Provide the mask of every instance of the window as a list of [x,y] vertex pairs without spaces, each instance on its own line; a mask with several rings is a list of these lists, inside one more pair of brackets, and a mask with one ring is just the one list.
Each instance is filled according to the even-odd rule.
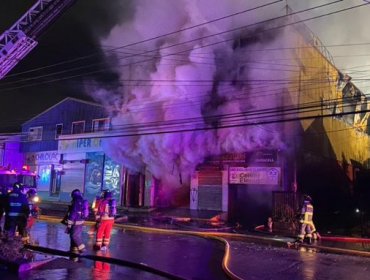
[[76,121],[78,122],[73,122],[72,125],[72,134],[79,134],[84,133],[85,127],[85,121]]
[[97,119],[93,120],[93,126],[92,130],[93,132],[100,131],[104,131],[109,129],[109,118],[104,118],[100,119]]
[[57,139],[61,134],[62,136],[63,130],[63,124],[57,124],[56,127],[55,139]]
[[39,126],[41,127],[33,127],[29,128],[28,137],[28,141],[41,141],[42,139],[43,127]]

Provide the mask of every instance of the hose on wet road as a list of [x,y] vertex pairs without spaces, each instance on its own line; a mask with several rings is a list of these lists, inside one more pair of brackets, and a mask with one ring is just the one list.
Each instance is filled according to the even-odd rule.
[[168,279],[175,280],[185,280],[184,278],[177,276],[161,270],[159,270],[141,263],[132,262],[125,260],[109,257],[100,256],[94,255],[89,255],[77,254],[66,251],[28,244],[24,247],[29,250],[48,254],[61,256],[73,258],[79,258],[88,259],[93,261],[97,261],[104,262],[117,265],[124,266],[144,271],[164,277]]

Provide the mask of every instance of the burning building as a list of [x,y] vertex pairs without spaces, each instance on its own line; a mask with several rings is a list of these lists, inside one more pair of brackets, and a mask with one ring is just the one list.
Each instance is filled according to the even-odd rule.
[[[280,17],[274,20],[259,20],[257,14],[252,12],[236,17],[215,18],[214,10],[203,2],[184,1],[184,6],[170,2],[154,8],[146,1],[140,1],[131,21],[116,26],[108,37],[102,40],[102,45],[116,46],[106,53],[120,77],[121,87],[113,91],[100,88],[94,90],[94,97],[104,104],[112,117],[112,132],[102,141],[104,152],[127,169],[136,187],[129,187],[133,202],[139,198],[138,205],[157,206],[184,206],[194,209],[206,209],[227,212],[231,220],[249,220],[257,224],[266,220],[273,208],[272,201],[274,192],[310,192],[317,201],[318,209],[331,211],[320,198],[336,195],[342,199],[351,193],[357,170],[364,167],[369,155],[367,129],[367,99],[363,93],[335,67],[330,55],[309,29],[292,16]],[[219,1],[225,12],[231,9],[225,1]],[[145,191],[151,198],[145,202]]]

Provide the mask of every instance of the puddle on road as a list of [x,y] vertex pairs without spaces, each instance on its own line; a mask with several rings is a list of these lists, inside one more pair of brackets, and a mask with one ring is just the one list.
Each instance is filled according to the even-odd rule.
[[102,262],[86,260],[82,259],[75,262],[66,258],[56,257],[54,259],[38,268],[17,275],[9,271],[7,271],[5,267],[0,267],[1,279],[13,280],[66,280],[85,279],[98,280],[121,279],[140,279],[149,280],[153,279],[157,280],[168,279],[163,277],[143,271],[127,267],[120,266]]

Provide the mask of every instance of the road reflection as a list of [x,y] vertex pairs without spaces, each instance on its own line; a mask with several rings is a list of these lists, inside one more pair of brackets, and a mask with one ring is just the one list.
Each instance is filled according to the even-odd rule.
[[302,247],[299,250],[299,254],[302,264],[302,279],[309,280],[313,280],[318,279],[317,275],[317,271],[318,261],[317,254],[312,248],[308,248]]

